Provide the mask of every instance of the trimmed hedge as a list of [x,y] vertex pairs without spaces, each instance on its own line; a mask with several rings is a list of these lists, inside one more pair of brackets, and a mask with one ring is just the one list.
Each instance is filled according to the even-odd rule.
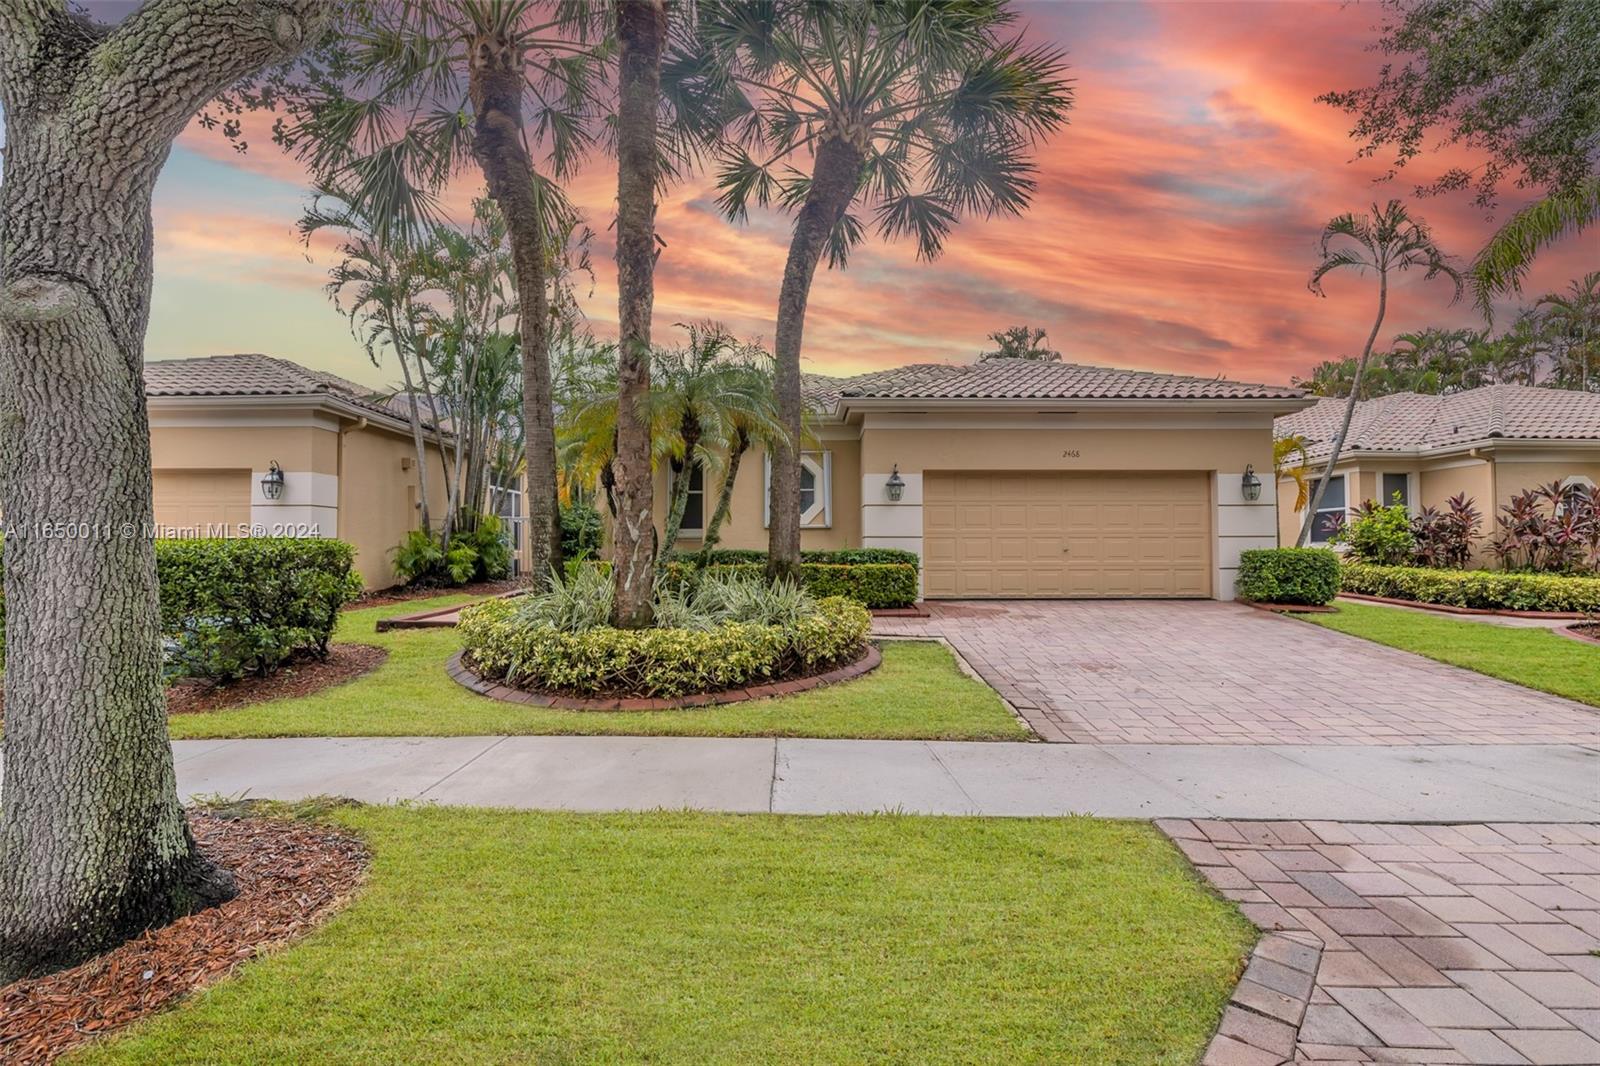
[[[878,548],[847,548],[849,549],[806,550],[801,553],[801,562],[835,565],[887,564],[910,565],[914,570],[920,568],[920,557],[914,552],[902,549]],[[710,554],[709,565],[766,564],[767,551],[754,549],[714,549]],[[674,551],[668,558],[668,562],[674,564],[694,564],[698,558],[697,552]]]
[[1242,554],[1235,587],[1236,595],[1241,599],[1254,602],[1321,606],[1328,603],[1336,596],[1340,586],[1340,563],[1337,553],[1329,549],[1313,548],[1246,549]]
[[1349,592],[1440,605],[1499,610],[1574,612],[1600,612],[1600,577],[1591,577],[1508,571],[1439,569],[1347,563],[1342,568],[1342,590]]
[[[341,607],[361,594],[361,580],[353,569],[355,550],[348,542],[318,538],[160,539],[155,545],[160,602],[160,620],[170,674],[226,681],[247,673],[268,674],[288,660],[305,654],[325,656]],[[3,633],[3,596],[0,592],[0,629]]]
[[524,688],[584,696],[667,697],[723,690],[811,674],[857,659],[865,649],[871,618],[861,605],[840,596],[819,600],[817,613],[789,627],[733,623],[702,631],[670,628],[623,630],[606,627],[567,633],[547,624],[530,625],[517,617],[515,604],[503,599],[490,600],[463,611],[458,628],[471,666],[481,676]]
[[[918,590],[917,568],[903,563],[843,563],[802,562],[801,581],[804,588],[816,597],[843,596],[872,609],[907,607],[916,602]],[[708,572],[754,577],[763,576],[765,566],[763,562],[715,564],[707,568]],[[684,581],[694,570],[692,564],[671,561],[665,569],[666,580],[675,584]]]

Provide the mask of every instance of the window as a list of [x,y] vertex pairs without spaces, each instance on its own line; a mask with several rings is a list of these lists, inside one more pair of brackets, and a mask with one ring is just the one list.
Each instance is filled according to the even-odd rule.
[[[831,451],[816,452],[803,452],[801,457],[800,490],[801,528],[831,528]],[[769,456],[765,464],[765,481],[763,490],[764,510],[764,523],[770,526],[770,504],[771,464]]]
[[1345,476],[1339,475],[1329,480],[1322,500],[1313,520],[1310,542],[1314,544],[1326,544],[1343,523],[1346,511]]
[[705,529],[705,486],[704,469],[698,462],[689,467],[689,484],[687,498],[679,534],[699,534]]
[[1393,505],[1398,498],[1398,502],[1409,509],[1410,505],[1409,492],[1409,476],[1404,473],[1382,473],[1381,478],[1381,498],[1380,503],[1385,506]]

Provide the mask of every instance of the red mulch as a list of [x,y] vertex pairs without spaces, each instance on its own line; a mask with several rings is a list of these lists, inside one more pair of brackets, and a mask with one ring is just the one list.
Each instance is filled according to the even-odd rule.
[[226,977],[234,967],[273,947],[308,934],[348,900],[363,880],[370,858],[364,843],[343,831],[317,822],[262,818],[229,819],[215,814],[191,813],[189,822],[202,849],[233,872],[241,892],[234,900],[146,933],[104,955],[46,977],[21,980],[0,988],[0,1061],[12,1066],[45,1064],[92,1039],[167,1008],[186,995]]
[[388,650],[374,646],[359,644],[330,645],[328,657],[324,660],[308,659],[282,667],[279,671],[266,677],[247,676],[224,685],[197,680],[178,681],[167,689],[168,714],[201,713],[286,698],[297,698],[356,679],[375,670],[388,659]]
[[369,592],[346,606],[344,610],[356,610],[402,603],[444,595],[463,594],[487,598],[520,589],[528,583],[526,577],[498,581],[480,582],[467,585],[450,587],[436,586],[423,587],[399,586]]

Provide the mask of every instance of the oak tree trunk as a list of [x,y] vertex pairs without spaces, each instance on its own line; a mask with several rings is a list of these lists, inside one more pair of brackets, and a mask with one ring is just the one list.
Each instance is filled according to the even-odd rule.
[[775,390],[779,419],[788,440],[771,452],[769,547],[767,574],[769,581],[800,581],[800,482],[803,415],[800,360],[807,303],[816,268],[834,230],[856,194],[865,157],[862,148],[845,135],[833,134],[820,140],[806,198],[797,218],[780,291],[775,337]]
[[150,446],[141,367],[151,288],[151,194],[172,142],[199,108],[226,85],[300,48],[327,14],[315,0],[152,0],[112,30],[70,15],[50,0],[10,0],[0,7],[0,96],[7,138],[0,205],[0,510],[7,520],[4,788],[0,809],[0,983],[74,964],[146,929],[226,898],[234,892],[231,878],[197,851],[179,802],[166,727],[153,546]]
[[655,253],[655,197],[658,173],[657,136],[661,59],[668,25],[664,0],[617,0],[616,9],[620,94],[616,136],[619,167],[616,257],[618,267],[619,313],[617,448],[612,464],[617,508],[613,530],[614,625],[620,628],[644,628],[652,622],[655,534],[653,521],[650,429],[647,406],[650,389],[651,326]]
[[527,490],[525,494],[532,577],[535,587],[545,587],[561,564],[560,526],[552,381],[548,351],[548,296],[546,284],[545,228],[535,188],[535,173],[524,143],[522,124],[523,59],[513,41],[500,34],[474,40],[470,62],[469,91],[475,114],[472,150],[485,176],[490,197],[497,203],[505,220],[515,266],[522,367]]

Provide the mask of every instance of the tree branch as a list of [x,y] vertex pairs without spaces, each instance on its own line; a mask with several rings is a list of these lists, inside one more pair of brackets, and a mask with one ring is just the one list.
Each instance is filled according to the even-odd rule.
[[0,8],[0,106],[12,113],[17,107],[39,44],[51,24],[68,19],[66,0],[7,0]]

